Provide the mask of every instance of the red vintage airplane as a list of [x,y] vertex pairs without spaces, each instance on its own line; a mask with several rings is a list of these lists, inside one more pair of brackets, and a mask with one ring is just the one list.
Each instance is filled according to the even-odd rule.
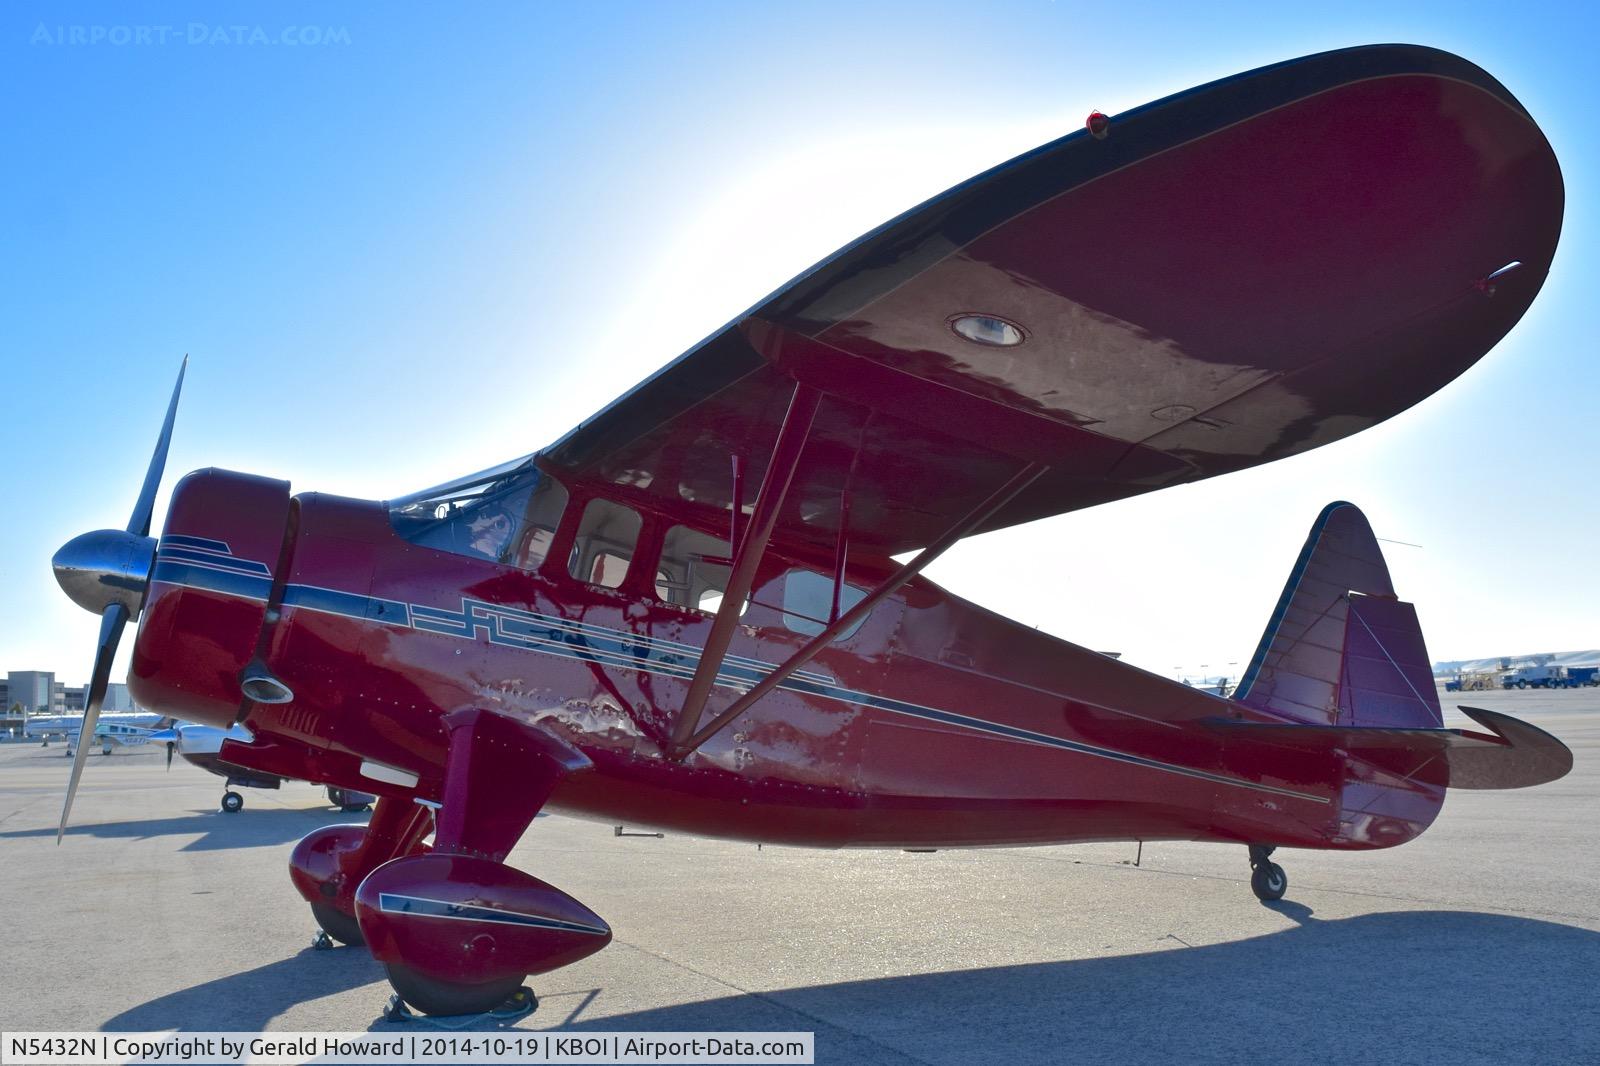
[[541,452],[490,471],[385,503],[290,492],[286,482],[211,468],[177,485],[159,542],[148,535],[178,392],[128,528],[77,537],[53,561],[67,593],[103,618],[90,714],[97,710],[121,628],[140,616],[129,684],[140,704],[221,728],[245,721],[256,740],[222,748],[229,763],[381,796],[370,825],[321,828],[294,848],[290,874],[325,930],[371,948],[406,1001],[434,1014],[491,1009],[526,979],[604,947],[610,928],[574,898],[502,862],[540,808],[741,840],[833,847],[936,848],[1107,840],[1201,839],[1248,846],[1256,894],[1277,899],[1287,884],[1272,847],[1367,849],[1410,841],[1434,820],[1448,787],[1510,788],[1559,778],[1572,759],[1558,739],[1499,713],[1467,710],[1488,732],[1445,729],[1415,613],[1396,594],[1366,520],[1349,504],[1331,504],[1317,520],[1238,691],[1224,700],[985,612],[918,575],[962,537],[1272,461],[1339,439],[1406,409],[1462,373],[1513,327],[1542,285],[1560,234],[1564,186],[1542,132],[1501,84],[1462,58],[1415,46],[1371,46],[1315,55],[1233,77],[1108,118],[984,173],[895,219],[822,262]]

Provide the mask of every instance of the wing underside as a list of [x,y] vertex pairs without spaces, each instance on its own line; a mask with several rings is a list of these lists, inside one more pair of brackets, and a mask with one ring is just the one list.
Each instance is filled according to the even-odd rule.
[[[888,554],[923,546],[1024,463],[1045,462],[1050,470],[983,525],[997,528],[1279,459],[1346,436],[1412,406],[1472,365],[1519,320],[1542,284],[1558,239],[1564,198],[1559,167],[1539,128],[1501,85],[1470,63],[1442,52],[1407,46],[1376,46],[1315,55],[1204,86],[1116,117],[1105,141],[1077,132],[969,180],[846,247],[640,385],[547,450],[544,457],[571,474],[726,513],[733,501],[729,456],[738,455],[758,480],[797,380],[825,393],[775,534],[791,543],[833,544],[843,521],[853,546]],[[1022,343],[1000,347],[963,338],[952,323],[972,314],[1012,323]]]

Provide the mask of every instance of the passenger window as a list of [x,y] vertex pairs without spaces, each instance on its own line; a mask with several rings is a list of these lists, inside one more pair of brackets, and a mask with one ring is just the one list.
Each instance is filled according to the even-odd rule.
[[[731,572],[730,566],[720,560],[730,559],[731,547],[725,540],[679,525],[669,529],[664,539],[656,577],[656,595],[664,602],[713,614],[719,609]],[[741,606],[740,615],[748,611],[748,599]]]
[[628,567],[628,558],[609,552],[603,552],[595,557],[588,579],[589,583],[612,588],[619,587],[625,578]]
[[568,502],[568,492],[562,484],[553,478],[544,478],[536,487],[530,498],[523,525],[522,544],[516,556],[516,565],[526,569],[537,569],[547,556],[557,528]]
[[579,580],[609,588],[619,588],[626,575],[642,525],[641,517],[632,509],[605,499],[593,499],[587,504],[578,529],[569,560],[569,573]]
[[[832,578],[809,570],[795,569],[785,574],[783,590],[783,622],[785,627],[796,633],[807,636],[817,636],[827,628],[832,608],[835,583]],[[865,591],[847,584],[841,590],[839,608],[841,615],[865,598]],[[834,640],[841,641],[853,636],[864,622],[863,617]]]

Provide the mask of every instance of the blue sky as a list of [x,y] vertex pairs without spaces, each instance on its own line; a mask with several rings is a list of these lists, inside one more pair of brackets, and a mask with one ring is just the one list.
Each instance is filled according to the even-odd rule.
[[193,357],[166,478],[209,464],[288,478],[296,488],[384,498],[536,449],[838,245],[952,183],[1078,126],[1091,108],[1111,112],[1262,64],[1341,46],[1399,40],[1457,51],[1501,79],[1541,123],[1563,165],[1569,200],[1561,247],[1545,291],[1512,335],[1457,383],[1381,428],[1285,463],[976,539],[937,564],[932,575],[964,595],[1049,631],[1163,672],[1236,672],[1249,655],[1311,519],[1328,499],[1348,498],[1366,509],[1380,535],[1423,545],[1389,549],[1399,592],[1416,602],[1434,659],[1600,646],[1600,582],[1593,543],[1600,516],[1600,369],[1595,354],[1597,77],[1592,53],[1600,18],[1580,4],[1109,5],[1080,3],[842,4],[164,5],[12,3],[1,9],[0,338],[10,519],[0,530],[0,670],[42,668],[78,683],[87,675],[97,623],[56,590],[47,560],[74,533],[126,522],[181,355]]

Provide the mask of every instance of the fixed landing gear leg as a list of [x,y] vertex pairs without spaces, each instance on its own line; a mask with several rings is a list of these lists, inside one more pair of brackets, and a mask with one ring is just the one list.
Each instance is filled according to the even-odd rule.
[[1251,877],[1251,888],[1255,895],[1264,902],[1280,900],[1287,890],[1288,882],[1287,877],[1281,866],[1270,861],[1270,857],[1275,850],[1275,845],[1249,845],[1249,859],[1252,872]]
[[411,1007],[430,1015],[470,1015],[499,1011],[522,994],[524,978],[574,962],[604,947],[613,935],[605,922],[571,896],[502,862],[565,774],[588,769],[590,760],[570,744],[544,729],[481,709],[465,709],[446,716],[449,744],[441,809],[437,813],[433,853],[396,860],[376,869],[357,888],[356,917],[375,958],[384,964],[395,992]]
[[354,894],[361,881],[378,866],[400,856],[421,854],[427,849],[420,843],[432,825],[429,810],[400,797],[379,800],[368,825],[333,825],[317,829],[299,841],[290,856],[290,880],[310,906],[320,931],[341,943],[355,945],[365,943],[354,910]]

